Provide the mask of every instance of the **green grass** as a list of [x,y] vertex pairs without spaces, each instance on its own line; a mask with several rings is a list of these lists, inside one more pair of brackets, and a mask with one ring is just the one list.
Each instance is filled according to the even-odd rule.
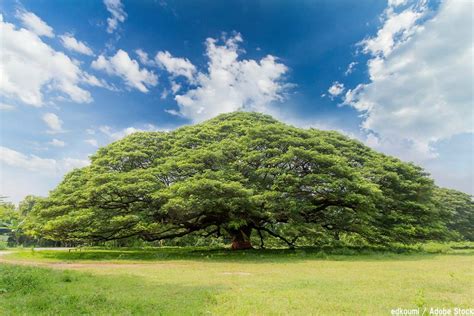
[[10,254],[7,258],[23,260],[80,262],[95,261],[103,261],[120,262],[129,261],[133,262],[148,261],[188,260],[209,261],[240,262],[274,262],[316,259],[347,260],[377,260],[389,258],[396,260],[403,258],[417,258],[412,255],[454,254],[459,255],[474,255],[474,242],[459,242],[455,243],[430,243],[412,246],[393,246],[389,247],[371,246],[363,246],[359,247],[353,246],[338,247],[300,248],[294,250],[288,249],[257,249],[241,251],[233,251],[229,249],[218,248],[212,249],[204,247],[199,247],[123,248],[109,249],[100,247],[76,249],[71,252],[67,251],[45,250],[37,251],[33,248],[16,248],[14,253]]
[[183,249],[173,248],[140,250],[136,249],[121,250],[89,249],[82,252],[44,251],[24,250],[1,257],[16,262],[34,262],[58,269],[0,264],[0,315],[82,315],[86,314],[103,315],[284,315],[329,315],[389,315],[392,308],[441,307],[472,307],[474,287],[474,256],[471,245],[455,247],[443,245],[432,245],[421,252],[374,249],[325,249],[277,250],[234,252],[220,249]]
[[[109,315],[123,314],[127,315],[184,314],[194,310],[198,311],[212,298],[213,288],[205,286],[193,286],[162,283],[157,283],[143,278],[125,274],[104,276],[67,270],[60,271],[34,267],[28,267],[8,265],[0,265],[0,294],[0,315],[82,315],[86,314]],[[182,296],[180,300],[176,295]]]

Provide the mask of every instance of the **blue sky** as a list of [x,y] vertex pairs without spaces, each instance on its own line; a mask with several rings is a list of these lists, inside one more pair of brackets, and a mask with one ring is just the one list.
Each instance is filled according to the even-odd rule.
[[1,24],[0,39],[0,194],[16,202],[28,194],[44,195],[57,184],[68,170],[88,164],[88,158],[97,148],[139,130],[170,130],[183,125],[196,123],[228,111],[243,110],[264,112],[295,126],[337,130],[378,150],[424,166],[438,184],[474,194],[473,157],[473,125],[472,4],[468,1],[297,1],[51,1],[0,1]]

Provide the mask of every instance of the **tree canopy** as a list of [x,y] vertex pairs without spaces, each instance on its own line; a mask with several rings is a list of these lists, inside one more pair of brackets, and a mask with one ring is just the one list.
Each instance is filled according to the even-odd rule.
[[474,201],[470,195],[455,190],[443,188],[436,188],[434,192],[434,200],[435,208],[438,209],[443,217],[447,227],[454,236],[454,238],[463,239],[471,241],[474,241]]
[[263,240],[270,236],[277,238],[292,246],[300,237],[330,235],[337,239],[342,234],[354,235],[373,243],[409,242],[443,237],[448,231],[442,216],[447,212],[437,209],[433,198],[434,184],[426,172],[417,166],[377,152],[364,145],[337,132],[298,128],[284,124],[266,115],[254,113],[237,112],[221,115],[204,123],[180,128],[171,132],[138,132],[100,149],[91,158],[90,166],[70,172],[47,198],[36,202],[29,216],[29,233],[55,240],[78,241],[102,241],[136,237],[149,241],[180,237],[191,233],[207,236],[224,234],[231,237],[233,249],[251,248],[250,235],[257,234]]

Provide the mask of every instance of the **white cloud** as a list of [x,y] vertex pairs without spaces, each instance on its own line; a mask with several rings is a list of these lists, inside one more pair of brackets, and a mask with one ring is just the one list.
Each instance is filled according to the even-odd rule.
[[137,89],[142,92],[147,93],[150,86],[156,86],[158,82],[158,78],[153,72],[139,66],[138,62],[130,58],[127,52],[119,49],[115,55],[107,58],[101,54],[96,60],[92,62],[92,67],[95,69],[104,71],[110,75],[118,76],[123,79],[128,86]]
[[347,76],[353,72],[355,68],[355,66],[359,63],[357,62],[351,62],[348,66],[344,74],[346,76]]
[[108,28],[107,26],[107,31],[108,33],[112,33],[117,29],[119,21],[120,23],[124,22],[127,16],[126,12],[124,11],[124,7],[120,0],[104,0],[104,3],[107,9],[107,10],[111,15],[112,16],[107,19]]
[[399,158],[406,161],[412,161],[420,163],[438,157],[438,155],[427,143],[409,139],[388,136],[382,137],[371,132],[366,135],[366,138],[362,140],[365,144],[377,150]]
[[54,139],[48,143],[51,145],[57,147],[63,147],[67,144],[65,142],[57,139]]
[[106,80],[97,78],[96,76],[84,72],[80,81],[91,86],[99,87],[107,89],[111,91],[118,91],[120,90],[113,85],[109,84]]
[[20,19],[27,29],[39,36],[54,37],[53,28],[49,26],[49,25],[36,15],[34,13],[25,11],[19,11],[16,16]]
[[160,99],[162,99],[163,100],[167,98],[169,94],[169,90],[167,89],[163,89],[162,94],[161,92]]
[[99,131],[106,135],[111,139],[115,141],[132,134],[137,132],[148,131],[167,131],[168,129],[159,128],[155,126],[152,124],[148,124],[143,127],[144,128],[128,127],[121,130],[115,130],[113,129],[109,126],[103,126],[99,127]]
[[144,65],[150,66],[154,66],[156,65],[154,61],[149,59],[149,57],[147,53],[141,49],[134,50],[137,55],[140,62]]
[[179,111],[177,111],[173,109],[165,109],[164,111],[169,114],[174,116],[178,116],[178,117],[182,116]]
[[65,94],[73,101],[79,103],[88,103],[92,101],[90,93],[78,86],[81,80],[82,72],[77,63],[61,52],[56,51],[42,41],[38,35],[28,30],[22,28],[18,29],[12,24],[3,21],[3,16],[0,15],[0,40],[1,44],[0,57],[0,94],[6,97],[18,99],[24,103],[38,107],[44,104],[43,93],[59,92]]
[[27,155],[9,148],[0,145],[0,163],[19,168],[42,173],[63,173],[75,168],[83,167],[89,164],[88,160],[77,159],[73,158],[66,158],[59,160],[48,158],[43,158],[33,155]]
[[175,94],[180,90],[182,86],[179,84],[173,81],[171,83],[171,90],[173,94]]
[[162,52],[161,51],[156,54],[155,58],[155,62],[162,67],[167,71],[173,76],[183,76],[188,79],[189,83],[194,81],[194,75],[196,71],[195,67],[188,59],[182,58],[173,57],[168,51]]
[[15,106],[6,103],[0,102],[0,110],[3,111],[10,111],[16,108],[15,107]]
[[[387,152],[396,152],[401,148],[412,152],[417,161],[436,157],[436,153],[432,150],[431,145],[438,141],[458,134],[474,132],[474,125],[472,101],[474,97],[473,92],[473,82],[472,3],[465,1],[444,1],[440,6],[438,13],[430,20],[419,26],[413,25],[413,20],[417,13],[410,13],[410,22],[403,25],[412,25],[404,31],[411,34],[409,38],[402,36],[399,42],[379,40],[380,30],[376,39],[365,42],[365,51],[375,55],[368,64],[371,83],[363,84],[347,92],[345,102],[364,113],[363,128],[375,132],[381,140],[377,146]],[[377,45],[373,43],[389,43],[386,45]],[[382,29],[386,29],[387,21]]]
[[388,5],[391,7],[395,7],[403,5],[407,3],[407,0],[388,0]]
[[344,86],[345,85],[336,81],[332,85],[328,90],[329,94],[333,97],[340,95],[345,90]]
[[47,196],[49,190],[56,186],[61,180],[61,176],[59,175],[52,176],[52,174],[38,173],[33,174],[31,171],[15,167],[11,167],[5,164],[0,161],[0,168],[1,172],[0,183],[0,195],[5,196],[7,200],[14,203],[19,203],[26,195]]
[[80,168],[89,164],[88,159],[80,159],[67,157],[59,159],[43,158],[33,155],[28,155],[6,147],[0,146],[0,168],[1,172],[0,183],[0,195],[6,196],[11,200],[16,203],[23,199],[27,195],[31,194],[36,195],[46,195],[51,188],[55,187],[65,173],[75,168]]
[[295,116],[295,114],[290,111],[286,110],[284,111],[279,110],[271,112],[271,115],[277,119],[290,125],[305,129],[313,128],[316,129],[330,131],[336,131],[344,135],[354,139],[361,140],[360,136],[344,128],[340,128],[342,124],[333,118],[329,117],[307,117]]
[[45,113],[42,118],[49,128],[49,132],[52,133],[57,133],[62,131],[62,123],[63,123],[56,114],[52,113]]
[[170,83],[171,87],[170,89],[163,89],[162,94],[161,92],[160,98],[164,100],[165,99],[172,93],[174,95],[176,95],[181,88],[183,86],[174,81],[172,79]]
[[99,79],[95,76],[87,73],[84,73],[82,80],[83,82],[88,84],[92,86],[103,87],[106,85],[103,80]]
[[283,77],[288,71],[286,66],[278,62],[274,56],[268,55],[259,61],[253,60],[238,60],[239,54],[238,43],[242,41],[242,37],[238,34],[225,40],[222,45],[218,45],[218,41],[209,37],[206,41],[206,54],[209,59],[207,72],[200,72],[195,75],[195,88],[190,89],[175,97],[179,107],[179,111],[182,116],[189,118],[195,122],[201,121],[222,113],[241,110],[268,112],[272,102],[282,100],[284,96],[284,91],[289,86],[283,83]]
[[79,41],[71,35],[67,34],[65,34],[60,36],[61,41],[64,47],[69,50],[86,55],[91,56],[95,55],[94,54],[91,48],[87,46],[88,45],[81,41]]
[[99,147],[98,141],[95,139],[88,139],[84,141],[86,142],[86,143],[94,147]]
[[363,53],[369,53],[375,56],[388,56],[393,49],[398,45],[400,45],[409,39],[412,34],[418,29],[416,22],[423,16],[426,11],[426,7],[422,6],[416,7],[411,7],[397,14],[392,7],[387,8],[384,13],[384,24],[378,31],[376,37],[366,38],[358,44],[363,47]]

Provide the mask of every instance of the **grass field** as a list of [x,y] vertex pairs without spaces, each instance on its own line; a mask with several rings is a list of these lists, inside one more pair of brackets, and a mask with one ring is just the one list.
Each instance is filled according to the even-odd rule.
[[452,307],[472,308],[474,304],[474,252],[469,249],[450,250],[443,253],[398,253],[383,251],[345,249],[320,251],[314,249],[231,252],[226,250],[182,249],[117,250],[89,249],[81,252],[20,250],[0,256],[0,315],[50,315],[109,314],[142,315],[318,315],[390,315],[390,311],[397,308]]

